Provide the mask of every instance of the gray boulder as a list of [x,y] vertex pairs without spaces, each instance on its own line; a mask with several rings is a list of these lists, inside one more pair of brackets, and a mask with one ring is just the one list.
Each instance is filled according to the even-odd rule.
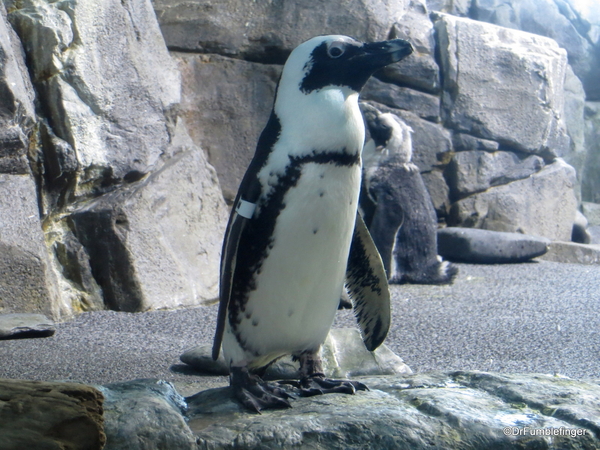
[[[556,262],[589,265],[596,265],[600,264],[600,244],[585,245],[580,243],[570,242],[553,241],[549,246],[549,249],[547,253],[540,258],[545,260]],[[590,242],[593,238],[590,234]]]
[[450,14],[461,17],[468,17],[469,11],[474,0],[454,0],[450,1],[446,0],[427,0],[427,6],[430,11],[437,12],[441,12]]
[[0,397],[2,401],[0,409],[0,448],[7,450],[30,449],[102,450],[105,442],[103,411],[103,395],[93,387],[75,383],[57,383],[0,379]]
[[564,121],[564,99],[563,86],[567,64],[566,52],[550,39],[526,33],[447,15],[440,15],[435,23],[441,62],[444,74],[444,91],[442,97],[442,112],[446,126],[481,138],[494,140],[511,149],[552,157],[565,155],[569,150],[569,142]]
[[[155,167],[169,144],[168,120],[165,114],[179,101],[180,87],[178,72],[165,47],[149,0],[83,2],[67,0],[61,2],[25,0],[14,4],[9,15],[9,20],[18,33],[27,54],[33,83],[38,91],[40,103],[52,126],[53,132],[73,149],[78,164],[74,173],[70,173],[75,196],[85,196],[102,191],[120,181],[138,179]],[[45,154],[46,158],[65,158],[61,155]]]
[[422,178],[426,188],[430,196],[438,218],[442,218],[447,216],[450,207],[449,196],[449,188],[441,170],[434,169],[430,171],[421,173]]
[[472,150],[483,150],[487,151],[492,152],[499,150],[499,143],[495,141],[475,137],[465,133],[453,133],[452,140],[453,144],[456,151]]
[[600,101],[600,88],[597,82],[597,74],[600,69],[600,43],[597,32],[599,22],[600,8],[596,2],[579,2],[567,0],[485,0],[472,3],[468,13],[471,18],[505,27],[517,29],[549,37],[553,39],[568,52],[569,61],[578,77],[583,81],[589,100]]
[[[585,102],[586,95],[581,82],[574,73],[570,65],[567,68],[564,85],[565,101],[565,121],[569,137],[570,137],[572,150],[570,154],[565,157],[566,162],[573,166],[577,172],[580,184],[585,164],[586,151],[585,146],[585,122],[584,118]],[[578,191],[578,198],[581,194]]]
[[600,102],[586,102],[585,107],[585,145],[586,149],[585,166],[583,173],[582,192],[582,200],[589,202],[600,203],[600,108]]
[[555,162],[527,178],[503,185],[491,188],[486,191],[469,196],[452,204],[448,220],[450,226],[473,228],[479,228],[496,231],[515,232],[557,240],[570,241],[577,207],[577,202],[574,192],[576,177],[574,169],[559,158]]
[[171,150],[175,155],[160,169],[143,180],[103,196],[75,212],[72,216],[77,236],[88,252],[92,269],[104,293],[104,299],[112,309],[131,312],[151,309],[174,308],[194,305],[217,297],[219,253],[228,213],[221,194],[214,170],[207,162],[202,151],[193,146],[184,129],[179,128],[181,134]]
[[366,84],[361,93],[361,100],[369,100],[383,104],[392,108],[407,110],[412,112],[424,119],[434,122],[438,122],[440,117],[440,100],[438,96],[433,95],[408,88],[398,86],[381,81],[373,77]]
[[582,205],[582,211],[587,220],[589,225],[596,226],[600,225],[600,204],[596,203],[586,202],[582,202],[581,207]]
[[[331,329],[320,351],[326,376],[334,378],[346,378],[356,376],[405,374],[412,373],[411,369],[396,355],[386,346],[382,345],[373,352],[369,352],[365,347],[359,331],[351,328]],[[219,375],[229,375],[229,369],[221,352],[217,361],[212,360],[212,346],[204,345],[189,350],[180,356],[181,361],[201,372]],[[299,363],[290,357],[285,357],[278,360],[269,367],[264,375],[264,379],[298,379]]]
[[54,322],[41,314],[30,314],[16,313],[14,314],[0,314],[0,339],[12,339],[27,338],[48,337],[54,335],[55,331]]
[[259,135],[267,122],[272,108],[276,85],[281,72],[281,66],[254,63],[213,55],[199,55],[180,53],[174,53],[182,76],[182,99],[179,109],[179,115],[184,121],[194,142],[207,153],[209,161],[216,169],[225,198],[233,202],[240,182],[254,153]]
[[478,192],[485,191],[491,187],[506,184],[517,180],[526,178],[539,171],[545,166],[542,158],[536,155],[531,155],[523,158],[512,152],[497,151],[491,152],[473,150],[458,152],[454,154],[445,172],[452,199],[456,200]]
[[393,26],[389,38],[402,38],[410,41],[416,51],[399,63],[390,65],[377,72],[375,76],[383,81],[413,88],[430,93],[437,94],[441,88],[439,68],[435,58],[435,43],[432,24],[424,0],[410,0],[404,13]]
[[517,263],[528,261],[547,252],[551,240],[520,234],[468,228],[449,227],[438,230],[438,252],[443,258],[453,261],[488,264]]
[[31,175],[22,175],[0,174],[0,310],[5,313],[41,313],[53,318],[58,318],[68,312],[68,307],[58,297],[56,276],[51,267],[39,218],[36,187]]
[[[597,435],[600,424],[600,386],[593,382],[581,382],[562,377],[532,374],[518,375],[502,375],[480,372],[434,372],[405,376],[361,378],[372,390],[354,395],[334,394],[293,400],[291,409],[259,415],[244,412],[232,399],[228,388],[207,390],[189,398],[189,424],[201,448],[211,449],[296,448],[329,449],[361,449],[366,448],[389,449],[475,449],[537,447],[551,449],[595,448],[600,445]],[[549,439],[544,430],[555,434]]]
[[135,380],[121,383],[116,383],[98,387],[104,396],[104,411],[105,431],[107,436],[105,450],[143,450],[164,449],[197,450],[195,439],[184,418],[186,407],[184,400],[169,382],[154,380]]
[[293,48],[302,42],[314,36],[332,34],[347,34],[366,41],[379,41],[387,38],[394,23],[403,14],[405,1],[375,0],[370,1],[352,0],[345,2],[343,6],[334,2],[250,2],[243,0],[227,0],[216,2],[205,0],[193,2],[181,0],[153,0],[154,8],[168,47],[172,50],[182,50],[200,53],[214,53],[253,61],[282,63]]
[[28,77],[24,59],[24,55],[17,36],[7,21],[4,4],[0,3],[0,140],[0,173],[17,174],[26,174],[30,173],[27,155],[30,132],[35,120],[34,105],[33,106],[34,95],[33,88]]
[[600,225],[594,225],[589,227],[587,231],[590,236],[590,244],[595,245],[600,245]]

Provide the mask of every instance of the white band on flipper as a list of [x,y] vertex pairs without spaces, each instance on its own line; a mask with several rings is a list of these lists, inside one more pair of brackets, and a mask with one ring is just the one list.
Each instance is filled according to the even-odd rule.
[[255,210],[256,208],[256,204],[240,199],[236,208],[236,213],[241,216],[248,219],[252,218]]

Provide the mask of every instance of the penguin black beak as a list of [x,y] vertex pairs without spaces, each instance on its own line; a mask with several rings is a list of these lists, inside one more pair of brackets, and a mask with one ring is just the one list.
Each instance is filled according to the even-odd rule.
[[374,71],[401,60],[410,55],[414,50],[412,46],[408,41],[401,39],[395,39],[393,40],[370,43],[366,43],[362,45],[363,54],[359,57],[365,65],[369,66]]

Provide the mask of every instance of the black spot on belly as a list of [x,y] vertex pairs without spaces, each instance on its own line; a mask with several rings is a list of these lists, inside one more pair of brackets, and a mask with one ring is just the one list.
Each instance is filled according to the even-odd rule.
[[254,327],[258,326],[259,322],[258,319],[254,319],[253,321],[252,319],[252,324]]
[[316,227],[314,230],[313,228],[313,234],[317,234],[318,230]]
[[322,197],[324,196],[324,192],[322,190],[319,194],[319,197],[323,198]]

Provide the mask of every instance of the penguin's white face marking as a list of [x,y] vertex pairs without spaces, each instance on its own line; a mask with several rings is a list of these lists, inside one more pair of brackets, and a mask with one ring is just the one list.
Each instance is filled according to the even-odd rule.
[[364,125],[358,105],[358,93],[373,71],[410,53],[410,46],[404,42],[393,44],[386,43],[364,44],[346,36],[333,35],[316,37],[307,41],[294,49],[284,67],[278,88],[274,111],[281,125],[280,133],[266,164],[257,176],[264,187],[275,186],[291,161],[290,157],[326,152],[359,155],[364,141]]
[[393,114],[387,113],[379,116],[379,120],[383,124],[391,129],[391,136],[387,142],[384,149],[389,156],[398,155],[403,163],[410,162],[412,157],[412,140],[411,133],[413,132],[412,128],[404,123],[399,122],[397,118]]

